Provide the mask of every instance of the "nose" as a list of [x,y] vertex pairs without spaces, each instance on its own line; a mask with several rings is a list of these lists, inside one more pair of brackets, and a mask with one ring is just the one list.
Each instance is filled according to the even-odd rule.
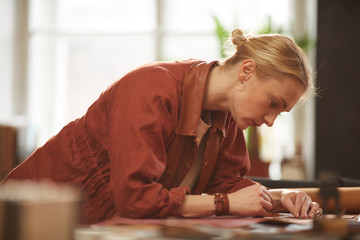
[[274,123],[276,119],[277,115],[275,114],[267,114],[269,115],[265,115],[264,118],[264,123],[268,126],[270,127],[273,126]]

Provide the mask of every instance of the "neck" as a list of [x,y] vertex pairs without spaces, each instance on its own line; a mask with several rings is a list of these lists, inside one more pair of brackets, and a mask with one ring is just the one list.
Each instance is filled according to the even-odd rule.
[[224,67],[222,64],[213,68],[210,73],[209,76],[206,88],[203,106],[203,109],[209,110],[222,111],[229,111],[229,103],[230,95],[238,81],[238,70],[237,65],[232,67]]

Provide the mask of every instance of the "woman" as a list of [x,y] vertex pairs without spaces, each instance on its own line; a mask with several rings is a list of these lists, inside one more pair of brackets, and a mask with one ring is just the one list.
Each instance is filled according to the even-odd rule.
[[309,66],[304,53],[291,39],[280,35],[244,36],[240,29],[234,29],[231,39],[238,50],[233,56],[221,62],[207,62],[196,60],[148,64],[134,70],[108,88],[90,107],[84,116],[66,125],[59,133],[38,149],[24,162],[12,171],[6,179],[49,178],[57,182],[66,182],[78,184],[86,198],[83,206],[84,222],[92,223],[118,216],[133,218],[147,218],[177,216],[198,217],[227,214],[241,216],[264,216],[270,211],[286,208],[295,216],[303,218],[312,217],[321,212],[320,206],[302,192],[283,190],[270,190],[244,177],[251,167],[242,130],[250,126],[271,125],[282,111],[290,111],[312,85]]

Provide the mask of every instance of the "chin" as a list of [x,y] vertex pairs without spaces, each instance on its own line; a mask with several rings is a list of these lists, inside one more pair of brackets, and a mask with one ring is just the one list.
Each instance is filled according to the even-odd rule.
[[239,129],[244,130],[245,130],[249,127],[249,123],[248,125],[245,121],[237,121],[235,120]]

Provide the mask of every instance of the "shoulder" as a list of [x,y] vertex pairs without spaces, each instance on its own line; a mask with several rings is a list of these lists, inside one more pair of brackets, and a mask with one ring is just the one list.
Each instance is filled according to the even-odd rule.
[[190,59],[188,60],[177,61],[161,62],[156,62],[144,65],[137,68],[131,71],[124,76],[122,80],[127,79],[131,79],[134,81],[166,81],[171,79],[175,81],[179,81],[181,82],[186,74],[193,65],[199,62],[199,60]]
[[121,78],[121,79],[114,83],[113,87],[118,94],[120,92],[123,93],[126,91],[126,93],[132,92],[133,93],[141,93],[141,95],[154,93],[157,94],[176,93],[181,94],[182,89],[185,76],[194,63],[200,62],[198,60],[191,60],[174,61],[168,62],[157,62],[144,65],[137,68],[129,72]]
[[132,105],[148,103],[149,104],[153,102],[162,99],[161,101],[167,104],[175,105],[177,106],[181,100],[185,76],[192,67],[198,63],[203,61],[192,59],[187,60],[166,62],[157,62],[144,65],[134,69],[115,82],[104,91],[100,98],[101,102],[109,106],[127,104]]

